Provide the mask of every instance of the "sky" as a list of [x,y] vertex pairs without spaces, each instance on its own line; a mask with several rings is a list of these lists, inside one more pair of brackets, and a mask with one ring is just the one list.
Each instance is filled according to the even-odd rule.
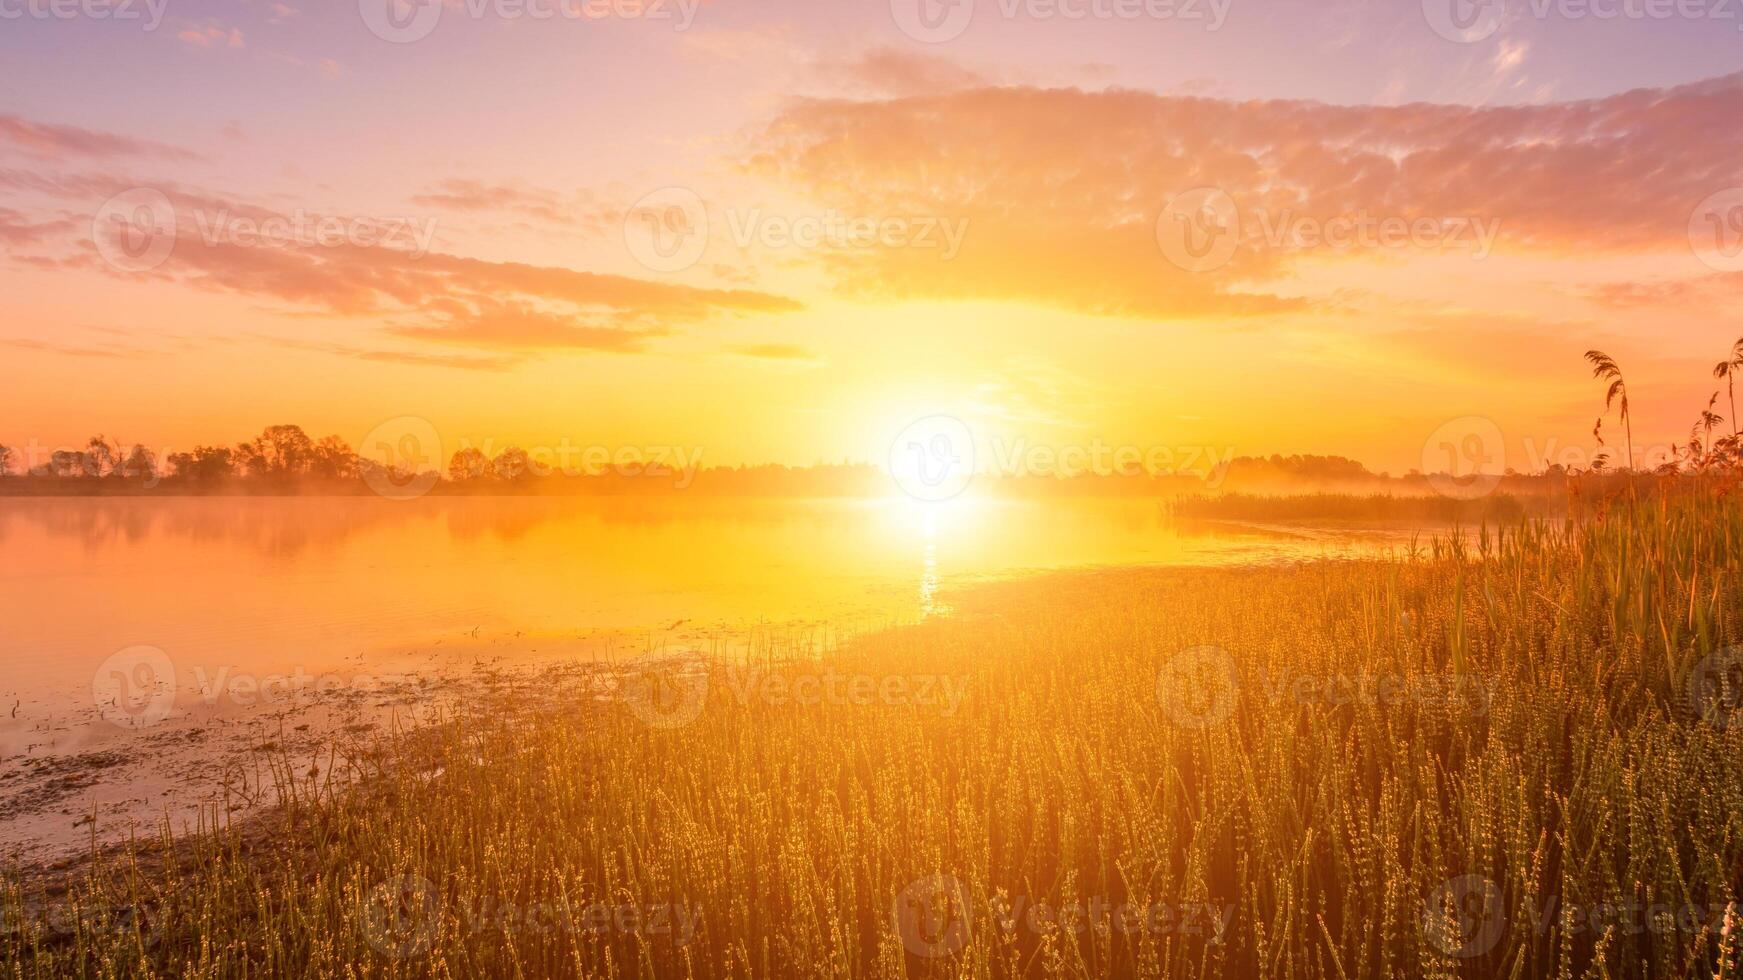
[[1513,468],[1590,460],[1604,393],[1580,358],[1594,346],[1615,355],[1629,380],[1636,452],[1681,441],[1716,389],[1711,369],[1743,331],[1743,3],[1714,0],[946,0],[0,0],[0,413],[0,443],[55,446],[100,433],[167,453],[289,422],[360,445],[391,419],[426,422],[445,443],[699,447],[707,464],[878,461],[910,421],[940,414],[1033,446],[1214,447],[1216,454],[1338,453],[1395,473],[1425,467],[1475,433]]

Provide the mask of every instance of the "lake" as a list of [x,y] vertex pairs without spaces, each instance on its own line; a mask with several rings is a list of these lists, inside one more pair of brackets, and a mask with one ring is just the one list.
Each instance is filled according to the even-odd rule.
[[247,797],[249,753],[266,743],[317,752],[323,732],[377,726],[411,713],[435,682],[490,670],[625,657],[649,650],[701,649],[721,654],[760,640],[813,648],[857,631],[912,622],[947,612],[943,591],[981,579],[1052,568],[1164,563],[1217,564],[1364,555],[1399,545],[1407,532],[1176,524],[1154,500],[960,501],[931,505],[902,500],[828,499],[428,497],[404,503],[372,497],[0,499],[0,848],[23,859],[63,851],[98,830],[107,838],[163,818],[182,820],[220,784]]

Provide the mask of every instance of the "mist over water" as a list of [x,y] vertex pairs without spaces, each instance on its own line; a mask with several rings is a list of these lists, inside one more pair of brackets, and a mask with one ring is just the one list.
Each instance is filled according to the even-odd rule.
[[[251,746],[297,733],[313,750],[324,729],[392,718],[458,693],[441,685],[476,677],[479,669],[534,671],[568,664],[623,660],[649,650],[728,652],[775,632],[797,644],[826,645],[850,634],[946,614],[951,587],[1042,568],[1159,563],[1217,564],[1373,553],[1402,542],[1403,532],[1325,531],[1172,521],[1156,503],[1136,500],[958,501],[942,504],[860,499],[432,497],[417,501],[308,497],[22,498],[0,501],[0,769],[39,774],[46,759],[102,770],[100,780],[51,806],[25,800],[0,815],[0,842],[76,843],[72,815],[102,802],[109,834],[124,833],[126,819],[150,822],[202,798],[187,773],[246,761]],[[139,706],[153,684],[167,686],[149,716]]]

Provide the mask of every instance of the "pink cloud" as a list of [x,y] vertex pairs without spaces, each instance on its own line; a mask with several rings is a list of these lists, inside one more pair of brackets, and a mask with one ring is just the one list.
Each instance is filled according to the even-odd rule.
[[[752,170],[852,215],[940,217],[968,222],[967,242],[952,262],[917,249],[883,249],[823,256],[839,290],[850,295],[1029,300],[1095,313],[1158,317],[1263,314],[1303,307],[1280,293],[1297,251],[1265,237],[1259,218],[1328,220],[1355,214],[1416,220],[1471,219],[1498,223],[1500,247],[1516,250],[1686,251],[1689,215],[1716,190],[1743,183],[1742,74],[1664,90],[1637,90],[1602,99],[1529,106],[1479,107],[1457,105],[1345,106],[1302,101],[1237,101],[1132,91],[985,87],[903,98],[802,101],[785,109],[763,133],[746,161]],[[1226,191],[1241,214],[1239,246],[1222,268],[1193,274],[1166,262],[1156,243],[1156,222],[1165,205],[1185,190],[1210,186]]]
[[0,114],[0,143],[7,143],[32,155],[45,158],[84,157],[96,158],[137,157],[182,160],[198,159],[196,155],[172,146],[154,141],[95,131],[73,126],[35,122],[12,115]]

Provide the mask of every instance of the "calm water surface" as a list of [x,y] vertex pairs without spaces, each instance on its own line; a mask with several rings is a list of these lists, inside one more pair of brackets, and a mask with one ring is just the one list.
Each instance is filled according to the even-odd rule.
[[[284,678],[321,678],[341,683],[457,671],[478,665],[608,657],[649,649],[722,648],[760,629],[821,638],[940,614],[940,589],[982,578],[1047,568],[1160,563],[1222,563],[1367,554],[1399,544],[1404,532],[1329,532],[1295,528],[1178,526],[1152,501],[918,503],[856,500],[433,498],[404,502],[356,498],[0,499],[0,843],[16,850],[54,839],[94,807],[149,818],[192,792],[165,775],[165,760],[210,758],[256,739],[261,725],[315,732],[331,719],[288,718]],[[68,793],[43,788],[64,759],[100,762],[103,777]]]

